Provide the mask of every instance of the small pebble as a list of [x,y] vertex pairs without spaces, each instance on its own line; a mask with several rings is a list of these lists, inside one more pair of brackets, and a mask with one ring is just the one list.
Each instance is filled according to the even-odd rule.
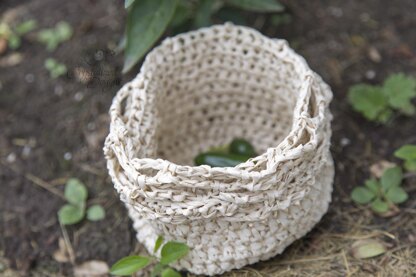
[[83,97],[84,99],[84,94],[81,92],[77,92],[74,96],[75,101],[79,102],[82,101]]
[[68,161],[72,159],[72,154],[70,152],[66,152],[64,155],[64,159]]
[[376,72],[373,70],[369,70],[365,72],[365,77],[370,80],[374,79],[376,75]]
[[12,153],[9,154],[6,159],[8,163],[13,163],[15,162],[17,157],[16,158],[16,154],[12,152]]
[[340,144],[343,148],[344,147],[350,144],[351,143],[350,139],[349,139],[345,137],[340,140]]

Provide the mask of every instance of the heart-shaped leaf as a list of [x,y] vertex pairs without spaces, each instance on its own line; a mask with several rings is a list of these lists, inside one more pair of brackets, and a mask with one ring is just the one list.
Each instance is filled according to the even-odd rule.
[[387,212],[389,208],[388,204],[384,201],[383,202],[380,198],[376,198],[371,204],[371,208],[374,209],[372,210],[378,213],[383,213]]
[[161,254],[161,258],[160,263],[164,265],[167,265],[178,260],[179,259],[183,257],[189,252],[189,248],[186,244],[178,242],[173,241],[169,241],[162,247]]
[[111,267],[110,272],[111,274],[121,276],[128,276],[147,266],[150,262],[150,258],[141,256],[129,256],[123,258],[118,261]]
[[361,240],[354,242],[351,248],[351,252],[352,256],[358,259],[364,259],[374,257],[382,254],[386,252],[386,249],[384,245],[380,242],[376,240],[371,239],[367,239],[365,240]]
[[393,187],[388,190],[386,194],[387,199],[396,204],[399,204],[404,202],[408,199],[408,195],[401,187],[397,186],[398,187]]
[[88,195],[87,189],[81,181],[75,178],[70,178],[72,179],[69,179],[65,187],[65,197],[68,201],[70,203],[74,205],[80,205],[81,203],[85,203],[86,200]]
[[354,189],[351,194],[351,198],[357,203],[362,204],[366,204],[370,202],[371,200],[375,198],[376,194],[368,188],[360,186],[355,188]]
[[91,221],[97,221],[101,220],[105,218],[105,211],[101,205],[94,205],[90,207],[89,207],[87,211],[87,219]]
[[381,186],[384,192],[388,191],[391,187],[399,186],[401,184],[403,176],[402,169],[399,167],[393,167],[393,168],[386,169],[381,178]]
[[84,207],[82,206],[77,206],[69,204],[67,204],[60,208],[58,212],[58,217],[60,222],[65,225],[69,225],[74,224],[79,222],[84,218],[85,212]]

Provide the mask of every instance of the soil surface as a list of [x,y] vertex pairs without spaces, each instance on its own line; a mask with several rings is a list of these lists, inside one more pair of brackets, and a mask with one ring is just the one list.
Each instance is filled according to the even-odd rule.
[[[47,28],[62,20],[69,22],[74,28],[74,36],[51,53],[29,33],[17,51],[0,53],[0,276],[73,276],[72,262],[62,262],[53,255],[66,231],[74,251],[75,265],[90,260],[101,260],[110,265],[123,256],[140,250],[126,212],[112,186],[106,170],[102,147],[109,125],[107,113],[113,97],[122,84],[134,77],[137,67],[128,75],[121,75],[123,56],[113,52],[124,30],[125,13],[122,1],[106,0],[77,0],[67,1],[45,0],[1,0],[0,5],[0,16],[15,23],[28,19],[37,19],[40,28]],[[348,87],[359,82],[379,84],[391,73],[400,72],[416,76],[416,0],[386,1],[283,1],[292,15],[292,21],[288,24],[273,28],[268,16],[260,14],[252,17],[250,25],[270,37],[285,38],[331,86],[334,91],[332,152],[336,163],[336,174],[333,199],[329,212],[310,234],[293,245],[281,256],[232,273],[237,276],[412,276],[416,267],[416,177],[407,177],[404,186],[410,197],[396,216],[386,218],[375,215],[369,209],[354,204],[349,196],[353,187],[361,184],[369,175],[369,166],[383,159],[399,163],[392,154],[401,144],[416,143],[416,118],[396,116],[386,125],[378,125],[367,121],[352,110],[346,99]],[[90,197],[87,204],[98,203],[104,206],[107,214],[105,220],[97,222],[84,221],[76,225],[62,228],[55,214],[65,202],[58,194],[63,191],[66,178],[77,177],[87,185]],[[356,260],[348,254],[349,248],[356,239],[370,237],[384,241],[390,250],[387,254],[369,261]],[[52,80],[43,64],[47,57],[52,57],[68,66],[68,75]],[[80,71],[88,73],[87,79],[80,77]]]

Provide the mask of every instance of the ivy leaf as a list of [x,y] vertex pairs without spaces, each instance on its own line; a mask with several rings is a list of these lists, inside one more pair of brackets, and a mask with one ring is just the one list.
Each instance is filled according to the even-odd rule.
[[381,186],[384,192],[387,192],[390,188],[395,187],[400,185],[402,181],[403,175],[402,171],[400,167],[391,167],[393,168],[386,169],[383,174],[381,178]]
[[87,211],[87,219],[91,221],[97,221],[101,220],[105,218],[105,211],[101,205],[94,205],[90,207],[89,207]]
[[136,64],[163,33],[168,25],[175,11],[176,4],[176,0],[140,0],[133,3],[129,12],[127,22],[127,42],[125,52],[125,60],[123,69],[123,73],[127,72]]
[[61,223],[65,225],[69,225],[74,224],[79,222],[83,219],[85,214],[85,210],[84,207],[76,206],[69,204],[67,204],[60,208],[58,212],[58,218]]
[[380,198],[376,198],[371,204],[371,208],[374,209],[372,210],[378,213],[383,213],[387,212],[389,208],[388,204],[384,201],[383,202]]
[[65,197],[68,201],[70,203],[74,205],[80,205],[81,203],[85,203],[85,202],[87,198],[88,194],[87,190],[85,186],[80,180],[75,178],[70,178],[66,184],[64,193]]
[[415,160],[416,162],[416,145],[404,145],[394,152],[394,155],[398,158],[405,160]]
[[181,274],[175,270],[171,268],[167,268],[162,272],[161,277],[181,277]]
[[189,252],[189,248],[186,244],[178,242],[173,241],[169,241],[162,247],[161,254],[161,258],[160,263],[164,265],[167,265],[178,260],[179,259],[185,256]]
[[361,240],[354,242],[351,248],[351,252],[352,256],[358,259],[362,259],[374,257],[382,254],[386,252],[386,248],[383,244],[376,240],[370,239],[364,239],[366,240]]
[[149,264],[150,260],[150,258],[141,256],[130,256],[122,258],[118,261],[111,267],[110,272],[110,273],[114,275],[125,276],[131,275],[141,269],[145,267]]
[[[389,117],[388,113],[384,112],[388,109],[388,103],[386,98],[382,92],[380,87],[363,84],[359,84],[351,87],[348,93],[348,99],[351,104],[355,110],[361,113],[365,117],[370,120],[377,121],[387,121]],[[380,120],[379,116],[382,115]]]
[[415,108],[411,102],[411,99],[416,96],[416,79],[408,77],[401,73],[389,76],[385,81],[382,91],[387,98],[389,103],[393,108],[398,109],[404,113],[404,114],[411,115],[415,113]]
[[393,187],[388,190],[386,194],[387,199],[388,199],[395,204],[399,204],[404,202],[408,199],[408,195],[401,187],[397,186],[398,187]]
[[369,179],[365,181],[365,185],[374,195],[378,195],[379,191],[379,189],[380,185],[378,181],[374,179]]
[[155,243],[153,251],[155,254],[158,251],[164,240],[165,239],[161,236],[158,236],[158,237]]
[[275,0],[228,0],[227,2],[228,4],[239,8],[244,10],[256,12],[280,12],[284,11],[285,7],[282,4]]
[[354,189],[351,194],[351,198],[357,203],[362,204],[366,204],[368,203],[376,197],[376,194],[372,191],[369,189],[365,187],[360,186],[355,188]]

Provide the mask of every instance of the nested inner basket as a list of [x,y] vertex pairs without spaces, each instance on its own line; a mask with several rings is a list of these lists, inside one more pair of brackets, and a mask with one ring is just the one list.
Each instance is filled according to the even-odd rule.
[[258,153],[263,153],[268,147],[276,147],[289,133],[292,127],[293,113],[302,81],[290,60],[280,58],[276,55],[280,50],[277,43],[274,51],[262,49],[257,45],[239,43],[238,37],[234,39],[220,38],[195,40],[192,44],[185,46],[176,53],[164,53],[163,62],[157,66],[147,87],[146,95],[154,95],[153,104],[150,110],[156,117],[156,126],[157,156],[179,164],[192,165],[194,157],[202,151],[206,151],[211,147],[229,143],[233,138],[242,137],[252,142]]

